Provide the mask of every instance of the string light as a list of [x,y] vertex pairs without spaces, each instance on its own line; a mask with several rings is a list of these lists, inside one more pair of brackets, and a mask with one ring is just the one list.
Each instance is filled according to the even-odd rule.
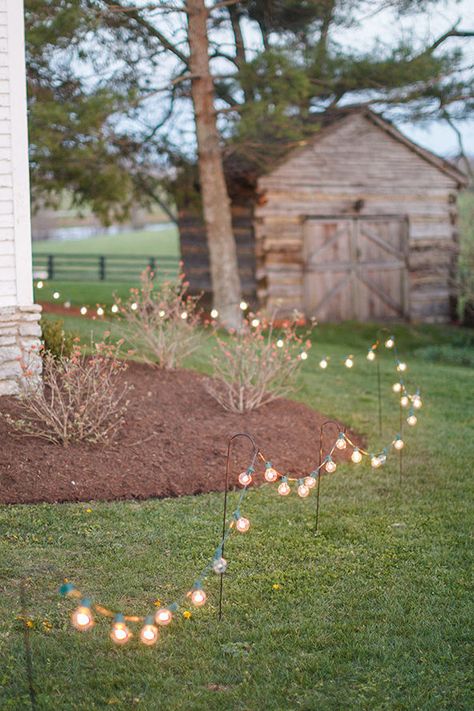
[[325,369],[328,367],[328,358],[323,358],[319,363],[319,367],[324,370]]
[[362,454],[358,448],[356,447],[353,451],[351,457],[352,462],[355,463],[360,463],[362,460]]
[[54,291],[56,292],[53,292],[53,299],[57,300],[58,299],[60,298],[60,293],[58,291]]
[[116,313],[118,313],[119,309],[118,305],[117,304],[113,304],[111,308],[111,312],[115,314]]
[[303,351],[300,355],[300,359],[302,360],[306,360],[308,357],[308,356],[307,352]]
[[422,406],[422,402],[421,398],[418,393],[414,395],[412,399],[412,404],[415,409],[420,409]]
[[155,614],[155,621],[158,625],[162,626],[166,626],[172,622],[173,616],[171,610],[167,608],[159,608]]
[[264,477],[267,482],[272,483],[276,481],[278,477],[278,473],[272,466],[271,462],[266,462],[265,467]]
[[393,348],[395,344],[395,340],[393,336],[390,336],[385,342],[385,347],[389,349]]
[[213,308],[210,313],[210,314],[213,319],[217,319],[219,315],[219,311],[215,308]]
[[154,645],[158,641],[159,635],[159,631],[154,623],[153,616],[147,616],[145,620],[145,624],[140,631],[140,641],[144,644],[148,646]]
[[97,310],[97,315],[99,316],[103,316],[104,314],[104,309],[102,307],[98,307]]
[[337,449],[341,450],[345,450],[347,445],[346,446],[346,441],[345,436],[343,432],[341,432],[338,437],[336,441],[336,445]]
[[246,311],[248,308],[248,303],[246,301],[242,300],[239,305],[241,310],[244,311]]
[[400,400],[400,403],[402,407],[407,407],[409,403],[409,398],[407,395],[403,395]]
[[116,614],[110,635],[113,642],[120,645],[126,644],[129,640],[131,638],[132,634],[129,629],[125,623],[125,617],[121,614]]
[[246,471],[240,473],[238,479],[239,483],[243,486],[245,487],[249,485],[252,481],[253,468],[249,467]]
[[181,314],[181,318],[182,320],[186,320],[188,317],[188,313],[185,311],[184,310]]
[[236,530],[240,532],[240,533],[244,533],[248,531],[250,526],[250,522],[247,518],[240,516],[236,519],[235,527],[236,525]]
[[375,350],[374,352],[374,347],[371,347],[368,352],[367,355],[367,360],[372,361],[374,361],[376,357]]
[[378,458],[381,465],[385,464],[387,459],[387,456],[385,451],[381,453]]
[[288,483],[288,481],[287,477],[283,477],[281,482],[278,487],[278,493],[282,496],[286,496],[290,494],[291,489]]
[[80,309],[80,314],[82,315],[86,315],[87,313],[87,307],[83,306]]
[[309,494],[310,493],[310,489],[306,484],[303,479],[300,479],[298,484],[297,491],[298,496],[302,498],[306,498]]
[[344,364],[346,367],[347,368],[352,368],[354,364],[353,356],[351,355],[345,358]]
[[218,574],[222,575],[226,571],[227,567],[227,561],[221,556],[218,557],[213,560],[213,571],[217,574]]
[[279,348],[283,348],[284,344],[284,341],[282,339],[278,339],[276,342],[276,346]]
[[136,311],[138,308],[138,304],[135,302],[133,302],[130,307],[132,311]]
[[253,318],[255,319],[252,319],[251,324],[254,328],[257,328],[259,326],[260,322],[261,321],[257,318]]
[[42,289],[44,285],[43,281],[39,280],[41,281],[38,281],[36,286],[37,286],[38,289]]
[[84,598],[79,606],[73,611],[71,618],[72,623],[75,628],[80,631],[88,631],[94,624],[94,622],[91,610],[91,602],[89,598]]
[[164,318],[166,314],[166,313],[164,310],[160,310],[159,312],[159,316],[160,318]]
[[397,382],[393,384],[392,389],[394,393],[398,393],[401,392],[402,388],[402,384],[399,382]]
[[401,372],[405,372],[407,370],[407,366],[406,363],[398,361],[397,366],[397,371]]
[[382,463],[379,457],[374,455],[371,458],[371,465],[373,468],[377,468],[381,466]]
[[191,601],[196,607],[200,607],[204,605],[206,601],[207,597],[206,593],[204,591],[201,587],[196,587],[190,594]]
[[310,489],[314,488],[316,485],[316,477],[314,473],[311,475],[307,476],[304,480],[305,485]]
[[404,443],[400,435],[397,435],[393,443],[394,448],[398,450],[400,450],[404,447]]
[[66,301],[65,303],[64,301],[64,307],[67,309],[71,308],[71,303],[70,301]]
[[411,426],[415,426],[417,423],[417,419],[416,415],[412,412],[411,411],[407,419],[407,423]]
[[328,473],[332,473],[336,471],[337,466],[330,455],[326,456],[326,461],[325,468]]

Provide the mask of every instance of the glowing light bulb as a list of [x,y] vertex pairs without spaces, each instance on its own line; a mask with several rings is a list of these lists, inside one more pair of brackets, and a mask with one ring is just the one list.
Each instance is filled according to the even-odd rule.
[[102,307],[98,307],[97,310],[97,315],[99,316],[103,316],[104,314],[104,309]]
[[276,346],[279,348],[282,348],[284,345],[284,341],[282,339],[278,339],[276,342]]
[[246,470],[246,471],[240,473],[238,479],[239,483],[243,486],[248,486],[252,481],[252,474],[250,470]]
[[416,415],[412,414],[410,414],[407,419],[407,423],[411,426],[415,426],[417,423],[417,419]]
[[206,601],[207,597],[206,593],[201,588],[197,588],[192,591],[191,596],[191,601],[196,607],[200,607],[204,605]]
[[71,308],[71,303],[70,301],[66,301],[65,303],[64,301],[64,307],[67,309]]
[[110,635],[113,642],[120,645],[124,644],[128,642],[132,635],[125,623],[123,615],[119,614],[115,616],[115,618]]
[[279,484],[278,489],[278,493],[282,496],[286,496],[290,494],[291,489],[287,481],[283,481]]
[[252,319],[251,324],[254,328],[257,328],[259,326],[260,322],[261,321],[257,318],[253,318],[255,319]]
[[325,468],[328,473],[332,473],[336,471],[337,466],[335,462],[330,458],[326,461]]
[[42,289],[44,285],[43,281],[39,280],[41,281],[38,281],[36,286],[37,286],[38,289]]
[[397,365],[397,370],[400,372],[405,372],[407,369],[407,364],[403,362],[399,362]]
[[395,343],[394,338],[395,337],[391,336],[385,341],[385,347],[389,349],[393,348]]
[[83,306],[82,306],[80,310],[80,314],[82,315],[86,315],[87,313],[87,307]]
[[243,300],[242,300],[239,305],[241,310],[243,311],[247,310],[248,306],[248,303]]
[[418,395],[414,395],[412,400],[412,404],[415,409],[420,409],[422,406],[422,401],[420,396]]
[[159,608],[155,614],[155,621],[158,625],[163,626],[170,624],[173,616],[171,611],[167,608]]
[[395,393],[397,393],[401,392],[402,388],[402,384],[399,382],[395,383],[394,383],[392,387],[392,391]]
[[394,442],[393,445],[395,449],[400,450],[404,447],[404,443],[400,436],[397,436],[397,437]]
[[353,463],[360,463],[362,460],[362,454],[358,448],[355,448],[352,453],[351,458],[351,459]]
[[210,311],[211,318],[215,319],[218,318],[219,314],[218,310],[214,308]]
[[163,310],[160,310],[159,313],[160,318],[164,318],[166,314],[167,313]]
[[367,356],[367,360],[372,361],[374,361],[376,357],[376,355],[373,349],[370,349],[368,352]]
[[112,313],[118,313],[119,309],[118,305],[117,304],[113,304],[111,308]]
[[133,302],[130,307],[132,311],[136,311],[138,308],[138,304],[135,302]]
[[218,557],[220,558],[216,558],[213,562],[213,569],[215,573],[219,574],[223,574],[226,570],[227,566],[227,561],[222,557]]
[[328,365],[328,363],[327,359],[323,358],[319,363],[320,368],[322,369],[326,369]]
[[153,616],[146,617],[145,623],[140,632],[140,639],[142,643],[148,646],[151,646],[156,643],[159,637],[159,630],[153,622]]
[[304,480],[305,485],[310,489],[314,488],[316,485],[316,480],[315,476],[307,476]]
[[297,492],[299,497],[303,498],[307,497],[309,495],[310,491],[309,487],[304,483],[302,483],[298,485]]
[[82,631],[86,631],[91,628],[94,624],[94,622],[91,610],[91,601],[86,598],[81,601],[81,603],[72,614],[71,619],[72,624],[77,630]]
[[265,474],[264,472],[264,477],[267,482],[272,483],[276,481],[278,477],[278,473],[272,466],[270,462],[267,462],[266,465]]
[[236,530],[242,533],[246,532],[248,531],[250,526],[250,522],[247,518],[243,517],[239,517],[236,521]]
[[308,357],[308,356],[307,352],[303,351],[300,355],[300,359],[302,360],[306,360]]
[[342,450],[346,449],[347,444],[346,443],[345,437],[343,433],[340,433],[337,440],[336,441],[336,445],[337,449]]
[[377,468],[381,466],[382,463],[379,457],[377,456],[372,456],[371,459],[371,465],[373,468]]
[[407,407],[409,403],[409,399],[407,395],[403,395],[400,400],[400,403],[402,407]]
[[344,363],[347,368],[352,368],[354,364],[353,358],[352,356],[348,356],[345,360]]
[[58,291],[54,291],[56,292],[53,292],[53,299],[57,300],[58,299],[60,298],[60,293]]
[[185,311],[184,310],[181,314],[181,318],[182,320],[186,320],[188,317],[188,313]]

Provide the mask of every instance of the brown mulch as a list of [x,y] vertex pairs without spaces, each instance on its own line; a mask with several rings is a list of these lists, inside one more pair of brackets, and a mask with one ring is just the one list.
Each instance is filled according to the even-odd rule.
[[[126,422],[115,441],[105,447],[78,442],[65,448],[36,438],[19,436],[13,433],[4,420],[0,417],[0,503],[19,503],[130,499],[140,499],[202,493],[224,489],[225,462],[228,438],[238,432],[247,432],[253,435],[260,449],[281,472],[297,476],[309,473],[318,462],[319,426],[326,418],[302,404],[286,400],[278,400],[246,415],[227,413],[207,393],[204,385],[205,377],[192,371],[163,372],[143,364],[132,363],[123,376],[134,386]],[[251,447],[246,441],[240,441],[234,450],[232,480],[235,485],[237,475],[249,462]],[[0,401],[1,411],[14,413],[17,407],[15,399],[3,397]],[[325,442],[325,451],[334,441],[336,430],[331,427]],[[348,458],[350,451],[338,452],[336,459]],[[259,464],[257,480],[262,481],[263,466]],[[360,442],[359,438],[351,432],[351,437]]]

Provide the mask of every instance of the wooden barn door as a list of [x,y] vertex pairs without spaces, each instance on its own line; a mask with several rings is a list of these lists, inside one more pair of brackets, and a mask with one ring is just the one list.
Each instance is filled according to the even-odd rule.
[[396,216],[366,217],[337,217],[306,218],[304,225],[304,295],[306,315],[314,317],[322,321],[335,321],[353,319],[364,321],[371,320],[390,320],[404,318],[408,313],[407,294],[407,220]]

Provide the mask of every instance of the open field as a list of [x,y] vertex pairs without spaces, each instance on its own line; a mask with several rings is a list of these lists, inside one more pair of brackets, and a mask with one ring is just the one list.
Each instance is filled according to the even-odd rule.
[[[67,617],[74,603],[58,599],[57,587],[65,575],[105,605],[145,612],[157,596],[166,600],[187,589],[219,537],[222,496],[217,494],[136,503],[16,506],[0,508],[0,578],[1,582],[0,707],[8,711],[29,708],[19,584],[24,581],[32,651],[33,681],[39,709],[91,711],[102,708],[187,711],[264,711],[366,709],[469,710],[474,704],[469,668],[472,657],[472,480],[474,405],[474,370],[415,358],[415,350],[444,345],[464,332],[447,328],[399,326],[394,329],[400,349],[409,364],[409,380],[420,384],[424,403],[418,426],[407,434],[404,479],[400,488],[396,459],[379,470],[343,466],[322,481],[321,534],[314,536],[315,499],[282,498],[266,488],[248,493],[245,509],[253,525],[245,536],[232,537],[227,550],[226,603],[223,623],[216,622],[217,575],[208,580],[209,605],[164,631],[156,648],[147,649],[134,642],[122,649],[112,647],[104,620],[86,635],[73,632]],[[378,446],[374,366],[364,359],[376,327],[348,324],[318,327],[296,398],[366,434],[371,445]],[[389,389],[394,377],[390,358],[383,359],[385,441],[397,429],[398,411]],[[109,323],[67,319],[84,337],[109,327]],[[209,368],[209,343],[188,364],[202,371]],[[352,372],[340,363],[349,352],[357,357]],[[322,354],[332,356],[326,373],[316,366]]]
[[40,254],[56,253],[61,254],[75,253],[96,254],[130,254],[148,256],[157,256],[162,255],[179,256],[179,242],[176,228],[166,226],[162,229],[119,233],[115,235],[104,235],[91,238],[62,241],[54,240],[33,242],[33,254]]

